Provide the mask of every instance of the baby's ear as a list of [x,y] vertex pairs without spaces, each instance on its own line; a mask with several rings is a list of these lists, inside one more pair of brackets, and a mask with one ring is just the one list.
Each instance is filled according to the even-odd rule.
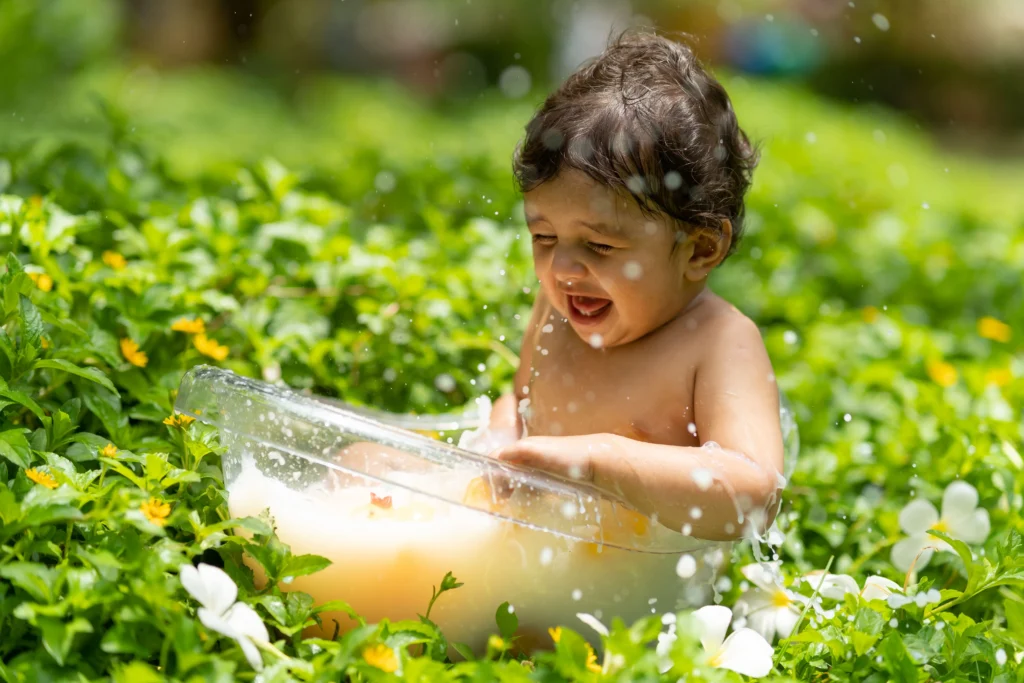
[[715,267],[723,261],[729,250],[732,240],[732,225],[730,219],[723,219],[719,231],[700,226],[693,228],[688,236],[688,240],[693,247],[685,267],[685,275],[688,280],[697,281],[705,279]]

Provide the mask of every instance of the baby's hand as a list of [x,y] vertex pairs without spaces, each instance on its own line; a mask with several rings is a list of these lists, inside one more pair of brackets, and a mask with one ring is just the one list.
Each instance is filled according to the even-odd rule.
[[524,438],[502,447],[490,453],[491,457],[507,462],[534,468],[578,481],[589,482],[593,480],[593,449],[602,446],[587,442],[586,437],[555,437],[538,436]]

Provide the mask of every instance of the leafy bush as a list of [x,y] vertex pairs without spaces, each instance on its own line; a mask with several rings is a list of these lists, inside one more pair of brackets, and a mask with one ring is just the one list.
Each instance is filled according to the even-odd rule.
[[[180,566],[201,560],[222,566],[271,632],[260,680],[377,679],[393,668],[406,679],[734,679],[700,653],[697,622],[685,614],[611,626],[602,661],[593,661],[585,641],[566,624],[553,651],[522,662],[509,651],[514,626],[500,609],[486,658],[452,665],[445,657],[445,641],[429,621],[367,624],[331,641],[300,637],[319,611],[305,595],[282,592],[277,580],[319,569],[319,558],[292,556],[263,519],[228,520],[214,434],[171,415],[176,387],[186,369],[200,362],[395,411],[439,412],[509,387],[533,284],[520,207],[508,174],[508,154],[521,124],[487,101],[453,121],[420,110],[399,96],[358,86],[327,86],[320,140],[334,145],[331,160],[291,159],[298,171],[274,161],[219,163],[196,145],[198,127],[183,126],[175,165],[130,131],[146,113],[107,114],[108,139],[18,145],[0,159],[0,248],[10,253],[2,280],[3,329],[0,339],[0,674],[4,680],[234,680],[254,677],[241,644],[196,620],[196,603],[178,580]],[[831,110],[798,94],[738,81],[731,84],[741,116],[766,146],[749,204],[751,232],[711,284],[760,323],[778,376],[797,412],[803,448],[779,519],[782,569],[790,585],[770,587],[773,602],[791,623],[815,586],[799,577],[827,566],[858,581],[880,573],[909,591],[877,602],[820,588],[823,607],[802,613],[794,636],[775,646],[776,675],[813,680],[1023,680],[1018,655],[1024,648],[1024,542],[1021,537],[1024,289],[1024,199],[1005,190],[1022,172],[945,159],[885,117]],[[941,524],[951,547],[906,576],[894,568],[889,550],[905,536],[900,513],[911,500],[939,502],[951,481],[969,482],[990,522],[990,531],[969,546]],[[750,548],[744,547],[719,585],[725,605],[751,603]],[[257,558],[273,580],[260,591],[240,559],[243,550]],[[247,121],[227,104],[217,104],[222,119],[237,121],[242,140]],[[365,123],[369,110],[388,113],[376,128]],[[454,589],[453,577],[437,577],[439,590]]]

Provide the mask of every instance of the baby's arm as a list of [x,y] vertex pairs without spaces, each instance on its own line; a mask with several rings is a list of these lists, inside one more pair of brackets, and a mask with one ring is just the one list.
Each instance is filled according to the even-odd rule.
[[776,385],[769,360],[756,326],[744,317],[731,317],[708,323],[718,326],[696,373],[694,395],[696,428],[703,444],[714,441],[720,448],[674,446],[642,442],[611,434],[527,438],[500,450],[497,457],[586,480],[626,502],[645,514],[655,515],[660,523],[675,530],[687,530],[692,536],[714,540],[730,540],[740,536],[744,527],[751,521],[759,533],[771,524],[775,513],[783,451]]
[[502,395],[493,405],[489,425],[490,432],[509,433],[516,439],[520,439],[524,431],[522,419],[518,409],[520,401],[525,397],[524,388],[529,385],[529,374],[532,369],[532,361],[533,349],[532,342],[536,337],[535,331],[540,323],[541,318],[548,309],[546,297],[541,289],[535,299],[530,319],[526,329],[520,351],[519,365],[513,381],[513,392]]

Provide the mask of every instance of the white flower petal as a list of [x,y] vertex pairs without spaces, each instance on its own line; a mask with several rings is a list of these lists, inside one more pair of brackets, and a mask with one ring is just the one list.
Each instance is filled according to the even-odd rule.
[[773,668],[773,648],[760,634],[751,629],[745,628],[736,631],[729,636],[724,643],[716,659],[716,665],[750,677],[762,677],[768,674]]
[[[922,570],[928,563],[933,553],[932,549],[921,550],[929,544],[929,540],[939,540],[926,535],[919,534],[899,540],[891,549],[891,560],[895,568],[902,572],[907,572],[913,564],[916,570]],[[916,565],[914,562],[917,557]]]
[[236,641],[242,649],[243,653],[251,666],[257,671],[262,671],[263,667],[263,662],[262,657],[258,648],[250,639],[243,636]]
[[910,535],[914,535],[923,533],[934,525],[939,519],[939,515],[933,504],[929,501],[922,499],[915,499],[906,505],[899,514],[899,525],[904,532]]
[[710,655],[714,655],[722,646],[725,640],[725,636],[732,618],[732,611],[727,607],[719,605],[709,605],[696,610],[693,614],[698,623],[700,639],[705,651]]
[[983,509],[975,509],[971,514],[963,518],[949,518],[947,522],[949,529],[949,535],[970,544],[981,544],[987,539],[991,529],[988,510]]
[[269,642],[269,635],[265,624],[252,607],[244,603],[235,603],[224,616],[225,619],[236,632],[247,637],[264,642]]
[[846,593],[858,594],[860,589],[855,579],[848,575],[826,574],[821,571],[813,571],[804,576],[804,580],[811,584],[812,588],[817,589],[820,596],[835,600],[842,600]]
[[780,638],[787,638],[791,635],[796,624],[799,618],[799,611],[796,611],[790,607],[776,609],[775,618],[776,629]]
[[950,483],[943,494],[942,507],[942,518],[948,522],[969,517],[978,506],[978,493],[975,487],[964,481],[958,480]]
[[220,569],[207,564],[203,563],[196,568],[191,565],[182,565],[179,569],[179,578],[186,591],[204,607],[208,610],[218,615],[222,615],[234,602],[237,596],[237,587],[227,574]]
[[609,633],[608,629],[596,618],[592,615],[587,613],[577,613],[577,617],[584,623],[589,626],[599,634],[606,637]]
[[767,591],[755,588],[743,593],[737,600],[733,607],[734,616],[738,618],[745,616],[753,612],[763,609],[772,605],[771,593]]
[[221,634],[234,639],[242,636],[242,634],[238,633],[229,622],[223,616],[205,608],[200,607],[196,612],[201,622],[206,627]]
[[895,582],[883,577],[877,575],[866,578],[863,591],[860,594],[863,599],[867,601],[887,599],[890,594],[894,593],[902,593],[902,589],[900,585]]
[[779,569],[780,562],[761,562],[747,565],[741,568],[741,573],[752,583],[756,586],[765,590],[771,591],[776,587],[782,585],[781,576]]
[[751,612],[746,618],[746,625],[761,635],[764,639],[770,643],[773,641],[776,633],[776,616],[774,608],[768,607]]

